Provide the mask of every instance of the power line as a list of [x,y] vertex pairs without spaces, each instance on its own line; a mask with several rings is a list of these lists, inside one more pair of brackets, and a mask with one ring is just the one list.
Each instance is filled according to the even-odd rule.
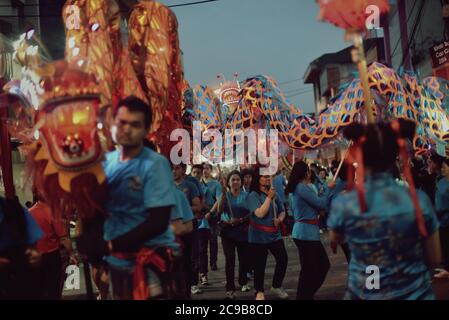
[[175,5],[170,5],[167,7],[176,7],[187,6],[201,4],[212,2],[216,2],[220,0],[205,0],[203,1],[192,2],[188,3]]
[[301,78],[297,78],[299,79],[295,79],[282,82],[278,83],[278,85],[283,85],[299,81],[300,81],[304,80]]
[[283,91],[284,94],[296,93],[297,92],[306,90],[310,90],[312,88],[308,87],[307,88],[305,87],[301,88],[298,88],[290,90]]
[[[46,15],[25,15],[18,17],[20,16],[14,15],[0,15],[0,18],[27,18],[48,17],[60,17],[60,15],[58,14],[50,14]],[[191,2],[187,3],[174,5],[168,5],[167,7],[171,8],[178,7],[182,7],[196,5],[221,1],[219,0],[205,0],[201,1]],[[0,7],[8,7],[12,8],[12,6],[8,5],[0,5]],[[39,6],[37,5],[23,5],[26,6]]]
[[425,5],[426,4],[425,0],[422,0],[421,5],[419,10],[415,21],[413,27],[412,33],[409,38],[408,41],[407,46],[407,50],[404,52],[403,53],[401,64],[400,66],[404,66],[402,65],[404,64],[406,59],[409,57],[410,53],[410,47],[417,30],[418,26],[421,24],[420,21],[424,11]]
[[[398,48],[399,45],[401,41],[401,37],[399,36],[398,40],[391,54],[391,58],[392,60],[395,55],[395,53]],[[409,21],[411,17],[412,16],[416,5],[418,1],[419,0],[415,0],[414,4],[413,5],[409,15],[407,19],[407,27],[409,22]],[[398,14],[399,16],[399,11]]]
[[313,92],[313,89],[310,89],[308,90],[294,94],[286,96],[286,98],[290,98],[294,97],[308,93]]

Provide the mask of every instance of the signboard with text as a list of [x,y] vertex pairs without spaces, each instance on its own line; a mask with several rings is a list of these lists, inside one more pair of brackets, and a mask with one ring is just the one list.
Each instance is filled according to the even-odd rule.
[[433,68],[435,69],[449,62],[449,41],[445,41],[441,43],[430,48],[430,54],[431,55]]

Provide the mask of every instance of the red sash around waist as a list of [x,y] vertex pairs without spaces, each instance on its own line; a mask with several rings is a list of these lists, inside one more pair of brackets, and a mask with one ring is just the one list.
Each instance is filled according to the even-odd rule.
[[267,226],[260,224],[258,224],[251,220],[249,224],[255,229],[258,230],[263,231],[269,233],[275,233],[279,232],[279,228],[274,226]]
[[136,253],[125,253],[117,252],[110,254],[119,259],[130,260],[134,260],[136,264],[135,267],[133,277],[133,300],[145,300],[149,297],[150,293],[147,283],[145,275],[145,266],[149,265],[153,265],[161,272],[167,272],[167,267],[166,262],[155,250],[148,248],[143,248]]
[[319,219],[305,219],[303,220],[295,220],[295,222],[308,224],[313,225],[319,225]]

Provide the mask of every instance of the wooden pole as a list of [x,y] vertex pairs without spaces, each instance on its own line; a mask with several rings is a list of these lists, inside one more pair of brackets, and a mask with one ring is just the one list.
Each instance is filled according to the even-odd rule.
[[343,164],[346,159],[347,156],[351,146],[352,146],[352,141],[351,141],[348,147],[345,151],[343,156],[340,161],[339,165],[332,180],[332,181],[334,184],[336,180]]
[[375,123],[375,120],[373,110],[373,106],[370,89],[369,87],[368,76],[367,63],[363,43],[363,39],[361,33],[355,33],[351,36],[353,36],[354,45],[358,52],[358,56],[356,61],[358,68],[359,72],[360,80],[364,93],[364,102],[367,118],[368,123],[371,124]]

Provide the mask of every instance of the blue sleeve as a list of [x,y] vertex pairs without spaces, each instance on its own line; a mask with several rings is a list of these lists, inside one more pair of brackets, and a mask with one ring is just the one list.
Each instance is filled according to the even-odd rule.
[[198,190],[199,195],[197,196],[202,197],[205,195],[205,194],[200,182],[195,178],[192,177],[191,181],[192,181]]
[[344,200],[341,196],[337,196],[335,200],[332,203],[331,208],[327,222],[328,227],[338,233],[343,234],[344,232],[344,209],[345,207]]
[[170,217],[170,221],[174,221],[182,218],[181,198],[179,192],[182,192],[180,191],[178,192],[179,189],[175,188],[174,188],[173,192],[174,192],[176,200],[176,203],[171,209]]
[[285,212],[285,208],[283,203],[280,199],[279,195],[277,195],[275,199],[275,201],[277,208],[277,214],[279,214],[283,212]]
[[257,209],[262,206],[262,205],[256,192],[251,192],[248,197],[247,202],[247,208],[250,213],[254,213],[256,209]]
[[43,232],[34,219],[28,211],[28,210],[24,209],[25,211],[25,215],[27,223],[27,235],[28,245],[32,245],[36,243],[39,239],[43,237]]
[[183,223],[186,223],[193,220],[194,216],[190,205],[187,199],[187,198],[183,192],[180,192],[179,197],[179,201],[180,207]]
[[217,181],[215,181],[215,198],[218,200],[222,194],[221,186],[219,182]]
[[439,229],[440,225],[440,224],[429,197],[424,192],[420,191],[418,191],[418,196],[420,204],[422,209],[425,222],[425,224],[428,235],[432,234]]
[[147,209],[159,207],[172,206],[176,204],[176,200],[173,192],[174,184],[172,174],[168,162],[165,158],[160,156],[155,159],[153,165],[145,178],[144,185],[144,205]]
[[319,197],[318,197],[312,189],[304,186],[298,185],[296,192],[297,192],[299,197],[300,197],[312,207],[318,210],[325,210],[327,205],[327,199],[328,191],[325,196]]
[[192,184],[189,184],[191,199],[193,200],[195,198],[201,197],[201,193],[197,186],[195,184],[191,183]]

